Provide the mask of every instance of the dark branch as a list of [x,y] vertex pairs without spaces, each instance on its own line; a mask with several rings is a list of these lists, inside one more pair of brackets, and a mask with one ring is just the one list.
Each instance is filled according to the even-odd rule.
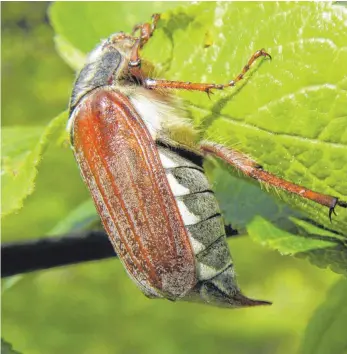
[[[1,249],[1,254],[2,258],[1,263],[2,270],[1,277],[7,277],[23,273],[46,269],[89,261],[98,260],[117,256],[105,232],[101,231],[82,231],[77,233],[62,235],[59,237],[47,237],[31,240],[26,240],[21,242],[7,243],[2,244]],[[231,225],[226,225],[225,230],[228,237],[239,235],[237,230],[232,229]]]
[[13,243],[6,243],[1,245],[1,253],[2,257],[1,264],[2,268],[1,277],[6,277],[18,274],[83,262],[102,259],[117,256],[105,232],[101,231],[84,231],[79,233],[64,235],[57,237],[48,237],[32,240]]

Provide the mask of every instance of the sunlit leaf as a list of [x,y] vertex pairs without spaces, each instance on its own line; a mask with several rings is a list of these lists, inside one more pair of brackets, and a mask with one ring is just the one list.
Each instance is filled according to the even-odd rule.
[[347,244],[344,237],[340,235],[308,223],[302,220],[291,218],[296,224],[302,228],[305,232],[300,233],[300,229],[294,234],[286,231],[279,227],[272,224],[268,221],[260,216],[255,216],[246,228],[252,239],[269,248],[277,250],[282,254],[296,256],[300,258],[305,258],[309,259],[311,263],[323,268],[329,267],[335,272],[347,275]]
[[86,53],[93,49],[101,40],[107,38],[110,34],[121,31],[130,32],[134,26],[139,23],[148,21],[153,13],[163,12],[175,7],[180,3],[176,2],[152,2],[149,7],[145,2],[132,2],[131,7],[125,2],[90,2],[86,3],[72,2],[68,2],[64,3],[56,2],[52,5],[49,12],[51,21],[57,34],[64,37],[70,44],[82,52]]
[[34,191],[34,183],[37,173],[37,167],[41,159],[44,150],[50,142],[50,136],[55,133],[63,130],[66,123],[66,113],[63,113],[51,121],[49,125],[42,127],[23,127],[13,126],[3,128],[2,136],[2,215],[4,216],[22,208],[24,199]]

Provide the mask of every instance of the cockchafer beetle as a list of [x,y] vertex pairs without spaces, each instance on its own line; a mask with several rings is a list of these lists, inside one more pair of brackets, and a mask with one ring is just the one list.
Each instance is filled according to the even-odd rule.
[[221,85],[150,79],[141,67],[139,52],[152,35],[159,17],[156,13],[152,22],[136,26],[131,35],[120,32],[112,35],[89,54],[86,64],[79,74],[72,93],[68,126],[73,150],[83,178],[90,191],[104,227],[115,250],[130,276],[147,297],[175,300],[196,301],[224,307],[242,307],[269,304],[269,302],[249,299],[241,293],[236,283],[234,268],[226,240],[225,228],[217,201],[202,168],[203,158],[208,154],[223,160],[248,176],[275,187],[311,200],[328,207],[330,217],[336,205],[347,207],[347,203],[331,196],[318,193],[279,178],[265,171],[256,163],[243,154],[221,145],[209,142],[198,142],[198,136],[173,97],[163,93],[164,89],[178,89],[202,91],[208,94],[213,90],[234,86],[244,75],[257,58],[270,56],[264,49],[255,52],[238,76],[227,84]]

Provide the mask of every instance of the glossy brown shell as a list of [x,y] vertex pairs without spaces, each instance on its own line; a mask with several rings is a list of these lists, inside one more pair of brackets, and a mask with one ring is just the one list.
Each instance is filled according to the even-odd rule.
[[91,193],[104,226],[115,249],[130,275],[146,295],[153,297],[165,297],[173,300],[183,296],[197,283],[194,256],[190,242],[179,211],[162,166],[157,148],[145,125],[127,97],[116,91],[101,88],[94,91],[81,101],[72,115],[73,123],[72,130],[74,152],[83,177]]

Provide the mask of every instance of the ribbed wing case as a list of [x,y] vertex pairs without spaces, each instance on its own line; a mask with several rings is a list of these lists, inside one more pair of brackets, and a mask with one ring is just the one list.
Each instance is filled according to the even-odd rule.
[[127,97],[116,91],[103,88],[94,90],[82,100],[72,114],[72,129],[73,149],[83,177],[91,193],[103,224],[117,253],[130,275],[147,296],[174,299],[181,298],[193,288],[197,282],[195,259],[186,229],[166,177],[156,146],[145,125]]

